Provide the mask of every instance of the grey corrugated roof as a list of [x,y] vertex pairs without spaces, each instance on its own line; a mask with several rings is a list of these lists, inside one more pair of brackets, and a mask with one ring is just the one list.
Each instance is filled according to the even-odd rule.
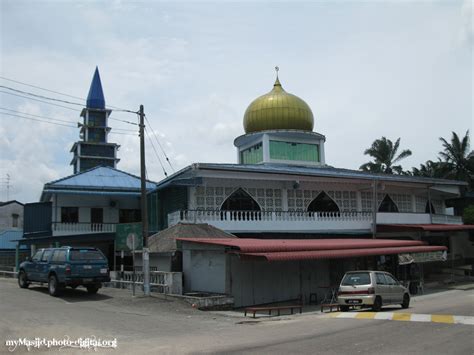
[[[45,185],[45,189],[65,189],[69,188],[76,189],[113,190],[140,190],[141,185],[140,178],[120,170],[109,167],[99,166],[83,172],[50,182]],[[147,181],[147,189],[152,189],[157,186],[154,182]]]
[[151,252],[171,252],[177,250],[176,238],[238,238],[232,234],[226,232],[211,225],[206,224],[179,223],[175,225],[159,232],[149,237],[148,241],[148,245]]
[[435,184],[448,185],[467,186],[467,182],[461,181],[453,180],[401,175],[383,174],[378,174],[354,170],[338,168],[327,166],[322,167],[279,164],[253,164],[249,165],[239,164],[211,163],[195,163],[181,170],[158,183],[156,187],[161,187],[168,184],[179,176],[193,170],[214,170],[244,172],[257,173],[280,174],[306,176],[329,177],[335,178],[358,179],[388,181],[412,183]]

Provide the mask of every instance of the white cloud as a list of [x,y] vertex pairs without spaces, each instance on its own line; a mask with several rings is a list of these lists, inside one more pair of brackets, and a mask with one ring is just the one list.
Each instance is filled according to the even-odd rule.
[[[9,2],[2,13],[2,76],[34,84],[81,97],[86,97],[95,65],[99,65],[107,103],[136,111],[141,103],[176,171],[195,161],[214,162],[235,162],[234,138],[243,134],[242,118],[247,105],[256,97],[270,90],[274,79],[273,67],[278,63],[284,88],[301,97],[312,107],[315,117],[315,130],[327,136],[327,163],[338,167],[356,168],[368,159],[362,153],[373,140],[384,135],[391,139],[402,138],[402,147],[413,149],[414,155],[403,162],[407,168],[436,157],[440,147],[438,136],[449,137],[453,130],[462,133],[472,126],[472,55],[469,46],[454,46],[452,42],[463,23],[463,40],[472,40],[472,7],[470,2],[446,4],[430,3],[337,3],[275,4],[269,13],[268,4],[248,3],[219,5],[154,3],[116,2],[60,3]],[[77,138],[79,130],[16,119],[0,116],[0,175],[10,172],[15,189],[13,197],[25,201],[36,201],[44,183],[72,173],[70,147]],[[25,112],[76,121],[80,113],[0,95],[2,106]],[[109,140],[121,144],[119,169],[139,174],[138,136],[112,134]],[[147,171],[151,180],[160,180],[164,175],[151,146],[147,141]],[[137,130],[136,126],[117,121],[110,121],[112,128]],[[136,122],[136,116],[115,111],[111,117]],[[167,171],[171,171],[157,145],[157,150]]]

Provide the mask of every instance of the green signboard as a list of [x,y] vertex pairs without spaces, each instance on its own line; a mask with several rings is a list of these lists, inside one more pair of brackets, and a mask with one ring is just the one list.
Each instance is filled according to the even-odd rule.
[[116,228],[115,247],[116,251],[130,251],[134,248],[136,250],[141,250],[143,246],[142,229],[142,223],[126,223],[124,224],[117,224]]

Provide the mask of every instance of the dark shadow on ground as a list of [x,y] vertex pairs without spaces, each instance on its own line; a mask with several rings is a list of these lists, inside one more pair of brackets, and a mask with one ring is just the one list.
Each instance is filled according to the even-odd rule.
[[[102,301],[113,297],[100,293],[100,288],[97,294],[89,294],[85,288],[78,287],[77,289],[65,288],[62,292],[59,298],[71,303],[83,302],[98,301]],[[30,290],[45,294],[48,294],[48,288],[39,286],[30,286]]]

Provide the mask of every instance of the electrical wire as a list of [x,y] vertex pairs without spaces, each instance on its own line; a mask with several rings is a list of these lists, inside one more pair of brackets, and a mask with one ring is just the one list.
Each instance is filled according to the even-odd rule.
[[164,149],[158,139],[156,134],[151,126],[151,124],[146,115],[144,116],[147,123],[151,130],[151,132],[155,138],[155,139],[159,146],[166,160],[170,166],[174,173],[175,171],[175,170],[170,161]]
[[[46,116],[38,115],[19,111],[6,108],[0,106],[0,110],[3,110],[23,115],[26,115],[45,119],[55,121],[68,123],[72,123],[76,124],[77,123],[70,120],[66,120],[54,118]],[[119,128],[113,128],[113,130],[128,132],[135,132],[134,130]]]
[[[5,112],[0,112],[1,115],[3,115],[22,118],[26,119],[43,123],[53,124],[56,125],[71,128],[77,128],[77,126],[76,125],[72,125],[61,123],[49,121],[42,119],[35,118],[31,117],[26,117],[21,115]],[[112,131],[108,133],[110,134],[114,134],[125,135],[136,136],[137,134],[121,132],[112,132]],[[65,121],[60,120],[56,120],[56,121],[65,122]],[[55,120],[51,118],[50,118],[46,118],[50,120]],[[68,123],[72,123],[74,122],[70,122]],[[41,117],[43,116],[38,116]]]
[[152,146],[154,152],[164,173],[165,177],[169,176],[168,175],[159,156],[155,147],[152,140],[151,139],[148,133],[148,131],[145,126],[145,129],[144,129],[146,137],[148,138]]
[[[0,93],[2,93],[19,97],[44,103],[46,104],[55,106],[59,107],[78,112],[81,112],[81,110],[76,109],[69,107],[53,103],[35,98],[27,96],[17,94],[5,91],[0,90]],[[138,123],[131,122],[127,120],[124,120],[112,117],[109,117],[109,119],[119,121],[125,123],[134,125],[138,125]],[[131,111],[128,110],[123,112],[128,112],[136,114],[136,112]],[[66,101],[60,101],[63,102],[68,102]]]
[[[16,80],[0,76],[0,80],[1,79],[12,82],[22,85],[34,88],[48,92],[64,96],[81,100],[86,101],[86,99],[81,97],[71,95],[52,90],[42,87],[30,84]],[[113,108],[122,112],[136,113],[136,112],[128,110],[118,107],[110,105],[107,105],[107,107]]]
[[0,89],[0,93],[2,93],[10,95],[24,98],[48,104],[50,105],[59,107],[67,109],[74,111],[81,112],[81,110],[57,104],[56,104],[42,100],[33,98],[28,96],[21,95],[5,91],[1,91]]
[[18,114],[31,116],[35,117],[42,118],[54,121],[69,123],[73,124],[74,122],[69,120],[65,120],[53,118],[50,117],[33,114],[22,112],[6,108],[2,107],[0,107],[0,111],[1,110],[12,112]]
[[1,88],[15,92],[22,94],[31,96],[39,98],[58,102],[85,107],[83,104],[75,102],[53,98],[28,92],[12,88],[7,86],[1,85],[0,84],[0,88]]
[[72,128],[76,128],[76,126],[64,124],[62,123],[53,122],[39,119],[30,117],[27,117],[15,114],[3,112],[0,112],[1,115],[4,115],[9,116],[22,118],[34,121],[36,121],[44,123],[52,124],[56,125],[61,126]]

